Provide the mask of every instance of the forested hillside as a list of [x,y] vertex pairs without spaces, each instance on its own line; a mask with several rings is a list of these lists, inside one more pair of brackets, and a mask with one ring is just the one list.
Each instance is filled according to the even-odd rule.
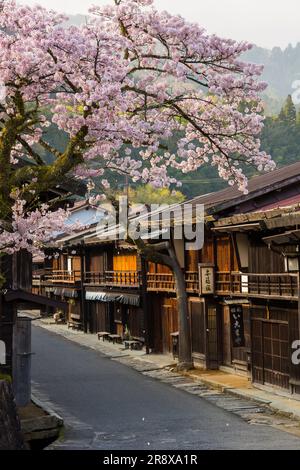
[[271,115],[279,112],[283,102],[287,95],[292,94],[295,101],[297,96],[296,105],[300,105],[300,96],[299,92],[300,88],[300,42],[295,47],[289,46],[284,50],[276,46],[271,50],[255,47],[244,55],[245,60],[255,63],[264,65],[264,70],[262,76],[263,80],[268,83],[268,87],[263,95],[266,105],[266,113]]

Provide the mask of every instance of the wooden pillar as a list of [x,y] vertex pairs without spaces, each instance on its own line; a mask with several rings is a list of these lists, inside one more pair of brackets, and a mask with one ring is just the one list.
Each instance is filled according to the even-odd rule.
[[2,341],[4,345],[5,351],[5,360],[1,360],[0,367],[0,375],[12,377],[13,369],[13,331],[15,320],[14,303],[11,302],[9,303],[4,300],[4,296],[0,293],[0,341]]
[[[13,368],[13,330],[16,319],[16,311],[14,302],[6,302],[3,295],[0,291],[0,340],[5,344],[5,363],[0,365],[0,374],[4,376],[8,376],[12,378]],[[3,290],[12,288],[13,282],[13,257],[10,255],[4,255],[0,257],[0,272],[5,280],[2,286],[1,286]]]
[[[300,340],[300,273],[298,268],[297,288],[298,292],[298,338],[296,338]],[[298,266],[300,266],[300,256],[298,259]]]
[[23,316],[24,317],[18,317],[14,327],[13,344],[13,388],[17,406],[25,407],[31,402],[31,354],[32,356],[31,347],[31,319]]
[[206,369],[209,369],[210,365],[209,343],[209,338],[208,319],[208,309],[207,300],[208,299],[204,298],[203,309],[204,307],[204,332],[205,332],[204,336],[205,346],[204,344],[205,350],[205,365]]
[[146,354],[149,354],[150,351],[149,346],[149,313],[148,304],[147,283],[147,274],[148,268],[147,264],[148,264],[144,256],[142,254],[141,256],[141,262],[142,284],[142,303],[144,318],[145,340],[146,350]]
[[84,242],[82,242],[80,248],[80,256],[81,274],[80,278],[81,292],[81,305],[80,303],[81,311],[81,316],[82,316],[84,332],[87,333],[88,331],[88,321],[86,305],[85,296],[85,288],[84,284],[85,270],[85,249]]

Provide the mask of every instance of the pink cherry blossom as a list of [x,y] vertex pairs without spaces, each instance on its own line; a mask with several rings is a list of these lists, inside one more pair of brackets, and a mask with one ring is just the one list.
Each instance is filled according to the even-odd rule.
[[0,235],[0,250],[9,254],[22,249],[26,250],[34,255],[43,255],[42,250],[44,243],[48,241],[54,233],[63,231],[67,233],[72,233],[76,229],[81,228],[79,224],[65,224],[70,214],[67,210],[59,209],[52,212],[46,204],[41,205],[41,207],[31,212],[25,212],[26,201],[17,198],[12,208],[12,227],[9,231],[2,227]]
[[[114,172],[127,174],[135,182],[151,182],[156,188],[177,183],[169,174],[174,168],[185,173],[193,172],[203,165],[208,164],[216,167],[220,177],[247,193],[247,182],[241,163],[255,167],[260,171],[271,171],[275,165],[270,156],[260,150],[259,135],[263,126],[262,105],[259,95],[267,85],[259,80],[262,67],[241,61],[241,54],[252,48],[250,44],[207,34],[203,28],[178,16],[156,11],[151,0],[116,0],[108,6],[91,8],[89,21],[81,26],[63,26],[66,17],[40,7],[19,6],[14,0],[1,0],[0,5],[0,76],[5,88],[5,100],[0,101],[0,163],[14,166],[24,155],[35,163],[40,149],[46,147],[54,159],[63,159],[65,152],[47,145],[47,133],[50,125],[57,125],[57,132],[68,136],[68,143],[76,141],[73,152],[78,157],[68,169],[69,176],[82,179],[87,178],[100,179],[98,200],[108,187],[109,176]],[[12,176],[9,181],[3,180],[5,194],[14,193],[16,184],[20,191],[18,199],[11,199],[12,208],[9,231],[3,221],[0,237],[0,249],[8,251],[23,248],[31,250],[39,249],[50,234],[49,229],[57,230],[66,213],[42,209],[38,203],[33,211],[27,202],[39,191],[39,173],[33,166],[31,182],[15,182]],[[10,152],[1,153],[1,143],[4,138],[4,129],[18,122],[17,131],[12,136]],[[168,141],[179,135],[176,152],[168,149]]]

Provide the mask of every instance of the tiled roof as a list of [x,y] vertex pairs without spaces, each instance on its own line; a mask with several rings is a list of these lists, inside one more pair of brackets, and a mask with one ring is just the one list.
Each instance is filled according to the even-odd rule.
[[279,169],[251,178],[248,185],[249,195],[244,195],[235,187],[229,187],[223,190],[194,198],[191,202],[199,204],[204,204],[206,208],[210,208],[226,202],[233,201],[233,205],[236,200],[242,201],[251,199],[257,192],[262,190],[266,192],[279,184],[283,185],[285,181],[287,182],[293,178],[298,177],[300,181],[300,162],[298,162]]
[[262,211],[268,210],[281,208],[294,206],[298,204],[300,204],[300,194],[297,194],[297,195],[281,200],[282,201],[277,201],[273,203],[267,204],[259,209]]

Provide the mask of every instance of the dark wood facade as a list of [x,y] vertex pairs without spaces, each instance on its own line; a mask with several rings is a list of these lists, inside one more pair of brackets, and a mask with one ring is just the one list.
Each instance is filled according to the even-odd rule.
[[53,257],[49,267],[49,263],[43,272],[39,271],[34,274],[34,289],[52,298],[65,300],[68,304],[68,311],[67,319],[70,323],[74,314],[80,318],[81,328],[90,333],[95,333],[103,331],[123,336],[126,330],[133,337],[143,338],[145,334],[145,322],[142,306],[141,283],[140,262],[135,251],[115,246],[114,242],[109,244],[87,245],[74,245],[61,248],[59,256]]
[[[300,367],[292,364],[292,343],[300,338],[299,309],[299,243],[297,235],[298,208],[287,209],[277,210],[256,213],[216,222],[215,236],[217,241],[220,236],[218,232],[229,232],[230,236],[238,242],[232,244],[238,258],[240,254],[244,261],[243,267],[240,263],[227,266],[225,271],[217,271],[216,290],[217,296],[230,306],[223,306],[223,362],[225,366],[245,368],[250,373],[254,383],[286,391],[292,394],[300,394]],[[239,304],[243,320],[243,348],[232,348],[232,328],[229,311],[230,307]],[[239,235],[243,235],[243,242],[239,241]]]

